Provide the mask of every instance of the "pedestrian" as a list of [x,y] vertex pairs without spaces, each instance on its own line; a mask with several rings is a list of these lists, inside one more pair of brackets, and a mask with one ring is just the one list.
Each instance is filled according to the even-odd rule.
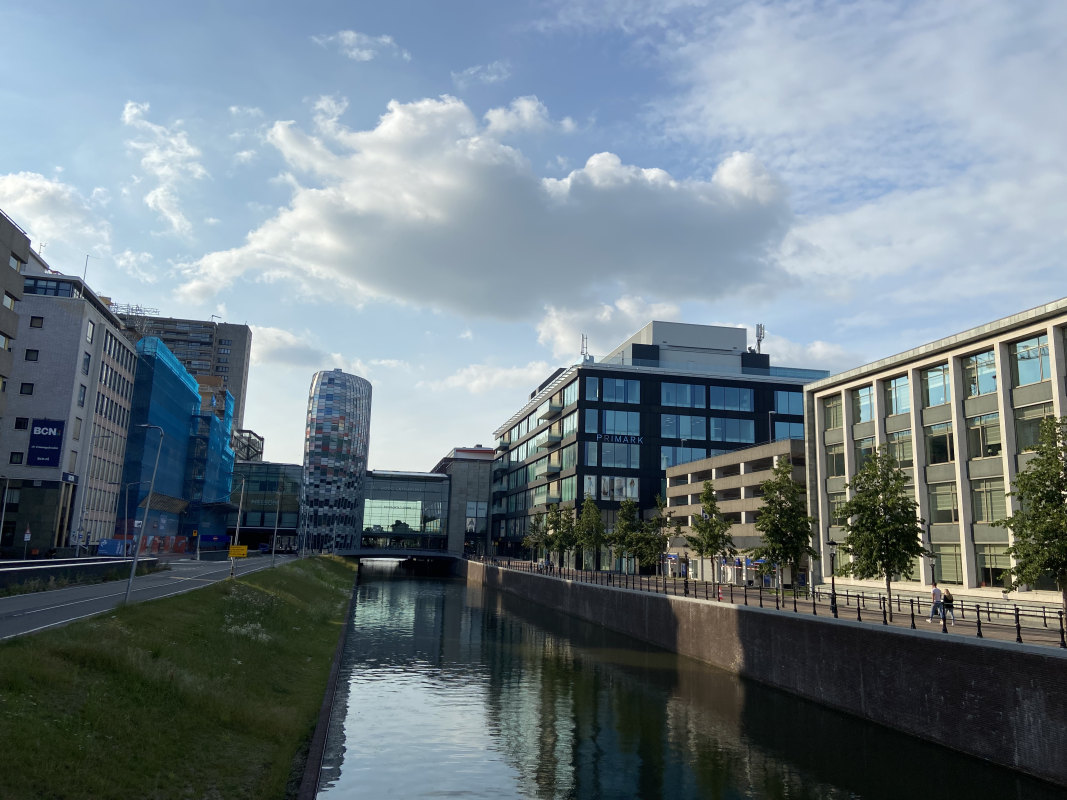
[[938,587],[936,581],[932,585],[931,597],[932,599],[930,611],[928,618],[928,623],[932,623],[936,614],[939,618],[943,615],[942,602],[942,592]]
[[943,594],[942,601],[942,616],[947,616],[951,618],[950,624],[954,625],[954,599],[950,590],[946,589]]

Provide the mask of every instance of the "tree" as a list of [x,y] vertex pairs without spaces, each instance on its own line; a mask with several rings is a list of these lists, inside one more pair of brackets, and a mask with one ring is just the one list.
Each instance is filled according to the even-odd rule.
[[754,560],[762,559],[765,565],[773,565],[780,570],[781,565],[789,563],[795,584],[801,561],[804,557],[819,558],[818,553],[811,545],[813,519],[806,514],[806,499],[803,487],[792,478],[793,468],[789,457],[782,457],[775,466],[771,478],[761,484],[763,503],[754,526],[762,533],[762,544],[748,552]]
[[846,533],[842,548],[851,556],[851,560],[841,565],[839,572],[853,575],[861,580],[884,576],[890,622],[893,618],[891,586],[892,575],[910,571],[917,557],[933,555],[921,545],[925,522],[917,516],[917,504],[906,486],[908,479],[885,448],[879,448],[866,461],[847,486],[852,496],[842,507],[841,512],[846,521],[843,526]]
[[994,523],[1012,530],[1014,542],[1006,552],[1014,558],[1012,588],[1037,582],[1046,574],[1052,574],[1061,593],[1061,602],[1067,612],[1067,417],[1058,418],[1048,417],[1042,421],[1035,454],[1014,480],[1014,490],[1010,494],[1018,498],[1019,506],[1009,518]]
[[527,527],[527,532],[522,544],[532,551],[535,560],[539,551],[542,547],[547,549],[549,538],[549,532],[546,518],[547,514],[541,513],[532,516]]
[[[713,555],[721,564],[721,558],[736,556],[737,550],[730,532],[732,525],[722,517],[717,504],[716,495],[712,481],[705,481],[700,498],[702,512],[700,518],[694,518],[691,527],[695,535],[686,537],[687,544],[703,559]],[[717,584],[717,570],[713,569],[713,582]]]
[[617,513],[615,525],[606,539],[608,546],[624,556],[633,554],[642,530],[642,524],[639,507],[633,499],[628,498],[623,500]]
[[548,507],[547,518],[547,524],[550,531],[550,537],[551,547],[557,551],[561,567],[564,563],[565,554],[574,549],[578,543],[575,527],[574,513],[572,509],[561,509],[557,504],[552,504]]
[[666,503],[661,496],[657,494],[656,499],[657,513],[642,524],[635,539],[635,555],[642,566],[651,567],[661,563],[663,553],[668,549],[671,537],[681,535],[680,521],[673,519],[673,511],[667,510]]
[[583,549],[591,549],[594,553],[594,569],[599,569],[600,551],[605,541],[605,527],[601,513],[592,496],[586,495],[575,527],[577,541]]

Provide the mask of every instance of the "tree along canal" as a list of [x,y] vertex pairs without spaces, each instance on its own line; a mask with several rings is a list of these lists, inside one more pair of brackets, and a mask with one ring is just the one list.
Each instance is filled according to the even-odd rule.
[[450,579],[411,576],[398,568],[365,564],[361,569],[317,795],[320,800],[347,798],[682,798],[893,798],[929,795],[947,799],[992,797],[1040,800],[1063,797],[1062,789],[861,721],[517,599]]

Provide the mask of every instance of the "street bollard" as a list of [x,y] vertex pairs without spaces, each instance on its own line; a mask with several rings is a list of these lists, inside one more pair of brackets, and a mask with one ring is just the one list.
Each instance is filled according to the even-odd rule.
[[982,630],[982,626],[980,613],[981,609],[979,604],[976,604],[976,612],[977,634],[977,638],[983,638]]
[[941,615],[940,613],[941,618],[942,632],[947,634],[947,614],[942,604]]
[[887,607],[888,605],[887,598],[882,598],[881,606],[882,604],[883,621],[883,625],[888,625],[887,612]]
[[910,626],[913,631],[915,628],[915,615],[914,598],[909,599],[910,613]]
[[814,592],[811,592],[812,607],[812,611],[813,615],[817,616],[816,600],[816,596]]
[[1015,623],[1017,634],[1016,643],[1022,643],[1023,641],[1021,635],[1021,627],[1019,611],[1018,606],[1014,606]]
[[1060,647],[1067,649],[1067,638],[1065,638],[1064,613],[1061,609],[1058,613],[1060,637]]
[[763,602],[763,592],[762,590],[763,588],[761,584],[758,588],[759,590],[759,607],[762,608],[764,607]]
[[857,602],[856,611],[857,609],[857,621],[861,621],[862,622],[861,610],[861,606],[860,602]]
[[744,591],[744,605],[746,606],[748,605],[747,590],[747,582],[746,585],[743,587]]

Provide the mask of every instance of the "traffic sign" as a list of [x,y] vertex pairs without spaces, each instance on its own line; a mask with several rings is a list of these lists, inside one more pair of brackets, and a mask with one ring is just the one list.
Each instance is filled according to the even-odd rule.
[[229,558],[247,558],[247,545],[231,545],[229,548]]

